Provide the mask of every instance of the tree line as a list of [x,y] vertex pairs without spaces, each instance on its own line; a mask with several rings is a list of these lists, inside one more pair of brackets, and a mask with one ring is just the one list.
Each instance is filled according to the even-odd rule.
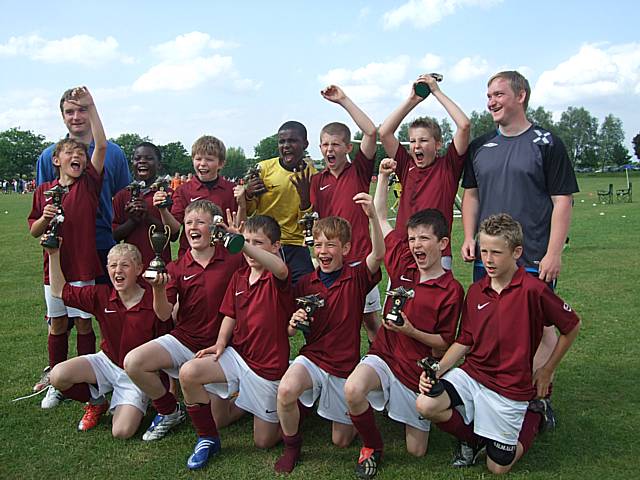
[[[607,166],[619,166],[628,163],[631,157],[624,143],[623,122],[612,114],[607,115],[601,123],[583,107],[570,107],[562,113],[558,122],[554,122],[551,113],[542,107],[534,109],[529,108],[527,114],[531,121],[558,136],[564,141],[572,164],[577,168],[603,168]],[[51,144],[43,135],[15,128],[0,132],[0,179],[23,178],[34,178],[37,159],[42,150]],[[247,157],[242,147],[229,147],[222,174],[229,178],[240,178],[255,162],[278,156],[277,135],[272,135],[259,141],[255,147],[253,157]],[[158,146],[162,152],[164,172],[170,174],[177,172],[184,174],[192,171],[191,154],[180,141]],[[495,128],[490,112],[472,111],[470,117],[472,138]],[[135,145],[143,141],[153,140],[134,133],[126,133],[110,140],[120,145],[130,161]],[[439,121],[442,129],[444,150],[452,138],[453,128],[448,118]],[[408,123],[403,123],[398,132],[399,141],[408,141]],[[640,160],[640,132],[632,140],[636,157]],[[387,155],[379,146],[376,155],[376,164]],[[354,135],[356,140],[362,137],[361,131]]]

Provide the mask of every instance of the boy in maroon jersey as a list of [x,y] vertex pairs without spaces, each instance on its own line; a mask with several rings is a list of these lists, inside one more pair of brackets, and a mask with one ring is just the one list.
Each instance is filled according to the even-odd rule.
[[[173,204],[170,208],[159,208],[163,223],[170,226],[172,235],[177,235],[184,220],[187,206],[194,201],[202,199],[211,201],[225,213],[227,209],[233,212],[237,212],[243,220],[246,213],[238,210],[237,202],[234,196],[234,184],[218,174],[224,166],[226,157],[226,149],[224,143],[216,137],[206,135],[197,139],[192,148],[192,156],[195,175],[187,182],[181,185],[172,197]],[[180,245],[178,257],[182,257],[190,247],[184,227],[180,237]],[[154,206],[160,205],[167,197],[167,192],[157,191],[153,198]]]
[[339,217],[328,217],[318,220],[313,228],[314,252],[320,266],[315,271],[302,277],[293,290],[295,296],[319,295],[325,303],[309,319],[304,309],[297,310],[290,319],[289,334],[294,335],[299,322],[310,321],[310,330],[306,337],[306,342],[282,379],[278,389],[277,408],[283,435],[284,453],[275,465],[276,472],[291,472],[298,461],[302,444],[301,421],[305,413],[319,397],[318,414],[332,421],[332,442],[344,448],[350,444],[355,434],[344,397],[344,382],[358,362],[360,354],[360,330],[363,307],[367,293],[381,280],[380,265],[384,257],[384,241],[371,196],[365,193],[359,193],[352,199],[363,208],[370,221],[372,249],[364,261],[345,264],[344,259],[351,249],[351,228],[347,221]]
[[[366,215],[360,207],[353,202],[353,197],[360,192],[368,193],[373,172],[376,148],[376,127],[363,111],[338,86],[330,85],[320,92],[323,98],[342,106],[349,114],[363,134],[359,149],[353,162],[348,159],[353,147],[351,140],[351,133],[347,125],[337,122],[331,123],[323,127],[320,134],[320,147],[326,167],[323,171],[311,177],[310,201],[320,218],[331,216],[338,216],[345,219],[350,223],[352,231],[351,250],[345,259],[347,263],[358,260],[363,260],[371,250],[371,243],[369,237],[369,223]],[[368,295],[365,304],[363,320],[370,341],[372,342],[380,325],[376,312],[381,309],[379,290],[375,286]]]
[[355,469],[358,478],[374,478],[383,452],[383,441],[374,419],[373,408],[380,411],[386,408],[390,418],[405,424],[405,437],[408,452],[416,456],[423,456],[427,450],[430,422],[421,417],[416,410],[415,403],[418,396],[418,380],[421,370],[416,361],[428,356],[439,356],[453,343],[465,292],[449,270],[442,269],[441,256],[448,243],[448,226],[443,214],[435,209],[422,210],[412,215],[407,223],[407,234],[393,231],[387,220],[387,184],[394,160],[385,158],[381,163],[375,197],[375,207],[385,240],[385,264],[392,289],[403,287],[414,292],[414,297],[407,300],[402,311],[402,325],[386,320],[367,354],[349,377],[345,385],[345,395],[351,419],[364,443]]
[[291,276],[286,264],[279,256],[280,240],[280,227],[271,216],[255,215],[247,220],[242,231],[246,241],[242,250],[248,265],[235,273],[230,282],[220,309],[224,316],[216,344],[198,352],[195,359],[186,363],[180,370],[180,381],[190,417],[198,435],[198,440],[187,463],[189,469],[203,468],[211,457],[221,449],[216,420],[212,414],[210,393],[226,399],[238,393],[234,407],[254,415],[254,442],[258,448],[269,448],[276,444],[281,437],[276,407],[276,400],[278,385],[289,364],[289,342],[287,332],[288,321],[294,308],[291,286]]
[[117,438],[129,438],[135,434],[146,411],[149,399],[130,379],[123,369],[123,359],[130,350],[162,334],[168,325],[158,319],[153,310],[152,290],[137,283],[137,279],[143,269],[140,252],[135,246],[125,243],[113,246],[108,255],[107,269],[113,286],[105,285],[73,286],[67,282],[61,268],[60,251],[56,249],[48,249],[50,266],[51,294],[56,298],[61,298],[65,304],[93,313],[100,325],[102,339],[100,352],[79,356],[56,365],[51,372],[51,384],[66,397],[86,403],[84,414],[78,425],[78,430],[85,431],[93,428],[97,425],[102,414],[110,408],[105,395],[112,392],[111,407],[113,414],[112,435]]
[[[51,197],[45,197],[44,192],[56,186],[67,187],[69,192],[64,195],[62,201],[64,220],[60,225],[60,232],[64,240],[62,247],[62,269],[67,280],[73,285],[79,286],[94,284],[94,279],[103,273],[96,251],[95,223],[101,189],[107,142],[103,127],[93,100],[86,86],[74,89],[68,102],[88,111],[95,145],[90,164],[87,160],[87,146],[71,138],[66,138],[57,143],[53,156],[53,164],[58,170],[58,179],[40,185],[33,196],[33,207],[28,218],[31,235],[39,238],[47,229],[53,218],[57,216],[57,208],[51,202]],[[77,331],[77,350],[79,355],[95,353],[95,336],[91,324],[91,314],[65,305],[63,301],[52,296],[50,291],[48,254],[44,252],[44,289],[49,321],[48,350],[50,368],[66,360],[68,355],[68,324],[75,324]],[[41,404],[42,408],[54,408],[63,398],[58,390],[49,388]]]
[[181,257],[167,266],[168,273],[159,275],[151,282],[154,296],[154,310],[160,319],[168,320],[179,299],[176,324],[171,333],[158,338],[143,345],[130,352],[125,359],[125,370],[130,377],[151,399],[158,413],[143,437],[145,441],[158,440],[165,436],[169,430],[183,421],[185,416],[176,398],[164,385],[158,372],[163,369],[170,377],[178,378],[178,370],[187,361],[195,357],[195,353],[213,344],[216,340],[223,316],[219,311],[227,285],[232,275],[244,262],[242,256],[229,254],[223,247],[212,244],[210,230],[215,215],[222,215],[219,207],[207,200],[197,200],[187,206],[184,219],[186,235],[191,248]]
[[[479,231],[480,253],[488,275],[472,285],[467,293],[458,337],[439,363],[438,376],[446,391],[436,397],[427,396],[433,385],[424,373],[420,376],[420,395],[416,403],[418,411],[441,428],[464,442],[460,465],[473,464],[480,449],[486,445],[487,466],[493,474],[507,473],[530,446],[541,422],[541,414],[527,410],[530,401],[545,396],[555,370],[577,336],[580,326],[580,318],[544,282],[526,272],[517,262],[522,253],[522,230],[520,224],[506,214],[491,215],[482,222]],[[533,372],[533,358],[542,337],[544,326],[555,325],[561,333],[558,342],[546,364]],[[449,371],[464,355],[465,359],[462,365]]]
[[[149,142],[143,142],[135,147],[132,160],[134,177],[136,181],[145,182],[145,187],[140,190],[139,197],[134,199],[130,189],[124,189],[117,193],[113,200],[113,208],[114,216],[112,224],[114,241],[118,242],[123,241],[134,245],[141,251],[143,266],[147,267],[155,255],[150,244],[148,234],[150,225],[154,224],[159,227],[163,225],[158,208],[153,205],[153,199],[155,192],[147,188],[156,180],[158,171],[161,166],[161,151],[157,146]],[[163,260],[168,264],[171,260],[171,247],[168,243],[162,255]],[[171,189],[167,193],[172,193]]]
[[[429,74],[422,74],[414,83],[409,97],[394,111],[388,117],[379,128],[380,139],[387,154],[397,162],[396,172],[402,185],[402,189],[395,226],[400,233],[405,231],[407,219],[414,213],[425,208],[435,208],[441,211],[447,220],[449,227],[449,239],[453,220],[453,207],[469,143],[470,129],[470,121],[461,109],[441,91],[436,80]],[[440,127],[435,120],[427,117],[414,120],[409,127],[409,152],[400,144],[394,134],[403,120],[424,98],[415,93],[415,86],[422,83],[426,84],[435,98],[439,101],[456,124],[456,133],[444,156],[438,158],[437,153],[442,145],[442,135]],[[442,262],[444,268],[451,269],[451,249],[449,244],[443,253]]]

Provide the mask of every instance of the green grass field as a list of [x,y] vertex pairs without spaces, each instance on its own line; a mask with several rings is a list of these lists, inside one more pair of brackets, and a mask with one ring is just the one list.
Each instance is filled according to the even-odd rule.
[[[554,403],[560,422],[557,432],[541,436],[511,474],[512,478],[551,479],[621,479],[640,478],[636,455],[640,454],[640,389],[635,381],[640,372],[637,316],[640,312],[638,273],[640,266],[640,203],[600,205],[594,192],[613,182],[616,189],[626,186],[624,175],[579,177],[581,192],[576,195],[570,245],[563,256],[563,269],[557,293],[573,306],[584,322],[581,334],[557,372]],[[105,417],[97,429],[84,433],[75,431],[82,412],[81,405],[70,401],[49,412],[39,409],[40,397],[12,404],[11,399],[27,394],[47,362],[40,247],[28,232],[26,219],[31,207],[31,196],[0,195],[0,380],[0,478],[270,478],[281,447],[259,452],[252,444],[252,421],[249,417],[221,431],[223,451],[203,472],[189,473],[185,464],[196,437],[189,422],[158,443],[142,443],[141,430],[133,440],[116,441],[110,435],[110,417]],[[484,465],[458,471],[448,467],[455,441],[436,429],[432,430],[427,457],[418,460],[405,453],[403,427],[383,417],[377,416],[386,443],[385,460],[377,478],[485,478],[491,476]],[[358,440],[345,450],[331,446],[329,424],[315,416],[305,423],[303,461],[289,478],[350,479],[360,446]],[[455,275],[467,287],[472,270],[458,259],[461,240],[461,221],[457,218],[453,235]],[[151,414],[144,419],[143,429],[151,422]],[[640,186],[640,176],[634,175],[631,180]]]

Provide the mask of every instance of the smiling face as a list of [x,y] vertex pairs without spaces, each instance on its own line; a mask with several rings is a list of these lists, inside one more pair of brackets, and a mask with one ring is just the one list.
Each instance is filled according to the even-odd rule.
[[506,126],[520,120],[524,115],[524,104],[526,93],[523,89],[517,95],[513,90],[509,81],[505,78],[497,77],[489,84],[487,92],[487,107],[492,116],[494,122],[501,126]]
[[67,101],[64,101],[62,105],[62,117],[71,137],[78,138],[85,136],[91,132],[91,125],[88,111],[86,107],[81,107]]
[[159,161],[154,150],[150,147],[146,146],[137,147],[134,152],[132,161],[133,165],[134,175],[137,180],[142,180],[146,182],[155,180],[159,166]]
[[326,165],[330,172],[337,176],[344,170],[348,160],[348,155],[352,150],[352,144],[345,142],[344,138],[340,135],[325,133],[321,135],[320,149]]
[[292,169],[300,164],[300,163],[304,157],[304,152],[308,146],[308,142],[306,138],[304,138],[300,132],[294,129],[285,129],[278,132],[278,148],[280,159],[286,167]]
[[511,278],[517,269],[517,261],[520,257],[522,253],[522,246],[518,246],[512,249],[509,245],[506,239],[502,236],[495,236],[480,232],[479,239],[481,258],[488,276],[493,280],[494,279],[501,283],[507,283]]
[[348,254],[351,245],[349,241],[344,244],[337,238],[327,239],[324,233],[314,236],[314,253],[319,263],[320,269],[325,273],[330,273],[342,269],[344,257]]
[[438,150],[442,146],[441,142],[437,141],[430,130],[424,127],[414,127],[409,129],[409,138],[410,148],[409,152],[417,167],[420,168],[424,168],[432,164],[435,160]]
[[408,239],[409,249],[420,271],[426,273],[435,268],[439,269],[441,266],[441,259],[442,253],[448,244],[448,237],[438,239],[431,225],[418,225],[415,227],[409,227],[407,231],[408,233]]
[[115,290],[119,292],[127,291],[136,286],[138,276],[142,273],[143,267],[136,259],[133,254],[127,253],[111,253],[108,255],[107,266],[108,273]]
[[200,181],[205,182],[212,181],[218,178],[218,172],[224,166],[224,162],[220,161],[217,155],[204,153],[195,153],[193,157],[193,167],[196,174]]
[[210,227],[213,223],[213,218],[210,213],[199,209],[190,210],[185,216],[184,221],[184,228],[187,239],[190,246],[193,250],[200,251],[204,250],[210,247],[211,242]]

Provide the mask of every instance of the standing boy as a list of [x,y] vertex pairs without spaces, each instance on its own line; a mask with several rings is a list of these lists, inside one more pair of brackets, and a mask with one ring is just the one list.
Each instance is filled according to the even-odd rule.
[[[102,268],[96,249],[95,225],[102,183],[102,176],[107,142],[103,127],[93,100],[86,87],[78,87],[71,92],[66,103],[88,113],[95,146],[89,164],[87,145],[69,137],[58,142],[53,152],[53,163],[59,171],[59,178],[39,186],[33,197],[33,207],[28,219],[31,235],[39,238],[47,229],[51,221],[57,214],[57,207],[52,204],[51,197],[45,197],[44,192],[56,186],[68,188],[68,193],[64,194],[62,204],[64,219],[60,227],[64,241],[62,245],[62,270],[68,282],[76,286],[92,285],[96,278],[102,274]],[[68,358],[68,325],[73,321],[77,329],[77,351],[79,355],[95,353],[95,336],[91,324],[91,314],[65,305],[61,299],[52,296],[49,281],[49,270],[48,253],[44,253],[44,288],[49,324],[48,347],[50,368]],[[42,408],[54,408],[62,399],[62,393],[50,386],[41,404]]]
[[448,226],[444,216],[438,209],[426,209],[415,213],[407,220],[407,234],[393,231],[386,217],[388,177],[394,169],[395,160],[385,159],[381,162],[375,198],[375,207],[385,240],[385,263],[392,290],[401,287],[414,292],[413,298],[409,298],[403,308],[401,326],[386,319],[370,350],[346,381],[345,394],[351,419],[364,443],[355,469],[358,478],[369,479],[375,477],[383,452],[383,441],[374,419],[373,408],[380,411],[386,408],[390,418],[405,424],[405,438],[408,452],[416,456],[423,456],[427,450],[430,422],[417,414],[415,404],[418,394],[418,380],[421,370],[416,361],[428,356],[440,356],[454,340],[465,291],[449,270],[442,269],[441,256],[448,243]]
[[[402,189],[395,226],[400,233],[405,231],[407,219],[414,213],[425,208],[435,208],[441,211],[447,220],[450,239],[453,220],[453,207],[469,142],[470,128],[469,120],[462,110],[440,90],[438,83],[430,74],[423,74],[413,84],[410,96],[384,121],[379,130],[380,139],[387,154],[397,162],[397,175],[402,185]],[[456,131],[452,141],[443,157],[436,156],[442,145],[442,135],[440,127],[435,120],[428,118],[418,118],[409,125],[409,135],[410,147],[408,153],[394,135],[403,120],[424,98],[415,93],[415,86],[422,83],[426,84],[435,98],[439,101],[456,124]],[[448,244],[442,258],[443,268],[452,269],[451,250]]]
[[343,263],[351,247],[351,231],[349,223],[340,217],[328,217],[318,220],[313,227],[314,250],[319,266],[317,270],[303,277],[294,289],[295,296],[319,295],[324,303],[310,318],[304,309],[297,310],[290,320],[289,335],[295,335],[298,322],[310,322],[310,330],[306,337],[306,343],[283,377],[278,390],[278,415],[283,432],[284,453],[275,465],[276,472],[291,472],[298,461],[302,444],[301,422],[306,411],[320,398],[318,405],[318,414],[332,422],[332,442],[344,448],[350,444],[355,434],[344,397],[344,382],[358,362],[360,354],[360,328],[362,321],[362,311],[367,294],[381,279],[380,265],[384,257],[384,242],[371,197],[364,193],[358,193],[353,200],[363,208],[370,220],[372,249],[365,260],[349,264]]
[[[580,321],[569,305],[554,294],[544,282],[528,274],[518,263],[523,250],[523,234],[519,223],[506,214],[491,215],[481,223],[479,231],[480,252],[487,276],[472,285],[467,293],[459,335],[440,362],[438,374],[445,390],[440,396],[428,397],[432,384],[423,373],[420,379],[420,395],[417,401],[418,412],[465,443],[453,465],[473,465],[480,449],[486,445],[487,465],[491,473],[507,473],[532,442],[541,415],[526,413],[530,400],[544,397],[557,367],[578,334]],[[560,330],[560,337],[547,362],[537,370],[533,370],[534,355],[542,338],[544,327],[553,325]],[[452,368],[464,357],[464,361],[460,368]]]
[[275,220],[268,216],[256,215],[247,220],[242,231],[246,241],[243,252],[248,265],[235,273],[230,282],[220,309],[224,316],[216,344],[198,352],[195,359],[186,363],[180,370],[180,381],[190,417],[198,435],[198,439],[187,464],[190,469],[202,468],[221,447],[216,422],[212,413],[209,395],[214,394],[226,399],[237,394],[234,406],[254,415],[254,442],[258,448],[269,448],[276,444],[281,437],[276,407],[277,390],[282,376],[287,369],[289,357],[288,321],[294,308],[288,268],[279,255],[280,228]]

